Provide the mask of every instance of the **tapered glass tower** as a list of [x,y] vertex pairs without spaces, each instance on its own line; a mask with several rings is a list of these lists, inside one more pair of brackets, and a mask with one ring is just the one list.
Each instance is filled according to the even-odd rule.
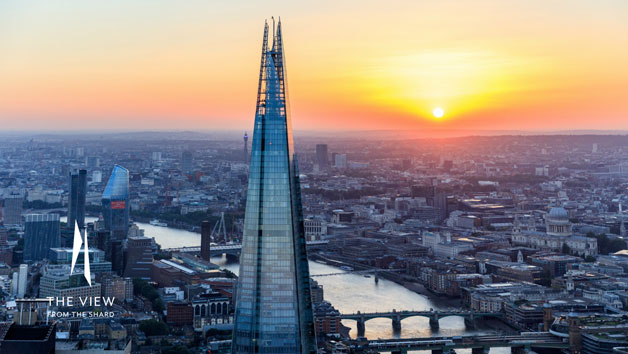
[[129,171],[125,168],[115,164],[102,197],[103,215],[105,228],[115,234],[119,234],[126,237],[128,231],[129,217]]
[[305,244],[299,177],[293,146],[293,139],[288,107],[281,22],[276,27],[273,20],[272,37],[272,47],[268,44],[269,26],[265,25],[264,32],[254,131],[252,145],[242,250],[236,302],[233,353],[316,353],[315,344],[309,273]]

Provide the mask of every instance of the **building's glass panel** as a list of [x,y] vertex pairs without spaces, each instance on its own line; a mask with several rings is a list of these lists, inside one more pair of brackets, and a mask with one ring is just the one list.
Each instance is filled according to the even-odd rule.
[[265,27],[257,107],[251,154],[242,251],[237,297],[233,345],[233,353],[315,353],[315,344],[308,269],[304,233],[297,165],[294,155],[290,120],[288,116],[281,28],[281,22],[273,36],[272,50],[267,46],[268,26]]
[[104,192],[102,198],[104,225],[106,230],[111,231],[114,235],[119,234],[126,236],[128,231],[129,217],[129,171],[125,168],[119,165],[115,165]]

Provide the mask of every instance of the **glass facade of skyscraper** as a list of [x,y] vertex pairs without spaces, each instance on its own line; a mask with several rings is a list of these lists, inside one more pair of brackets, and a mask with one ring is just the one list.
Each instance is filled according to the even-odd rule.
[[60,239],[60,219],[58,214],[28,214],[26,218],[24,233],[24,261],[39,261],[49,257],[51,248],[59,247]]
[[129,171],[125,168],[116,164],[109,179],[102,197],[103,214],[105,229],[112,232],[113,235],[118,234],[126,236],[129,224]]
[[68,217],[67,222],[68,228],[73,230],[75,222],[78,224],[79,229],[83,230],[85,226],[85,209],[87,186],[87,172],[85,169],[81,169],[76,172],[70,174],[69,179],[70,185],[70,189],[68,205]]
[[305,245],[301,199],[296,158],[294,154],[292,132],[287,102],[281,23],[280,21],[275,32],[273,23],[272,47],[268,47],[269,26],[265,26],[263,41],[262,60],[254,132],[252,145],[244,230],[236,306],[233,346],[233,353],[316,353],[308,267]]

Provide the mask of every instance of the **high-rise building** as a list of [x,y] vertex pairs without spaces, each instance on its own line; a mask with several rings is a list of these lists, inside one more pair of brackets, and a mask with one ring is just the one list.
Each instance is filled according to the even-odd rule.
[[85,163],[88,169],[94,169],[100,167],[100,158],[96,156],[87,156],[85,160],[86,160]]
[[74,223],[78,223],[79,230],[83,230],[85,226],[85,209],[87,186],[87,172],[85,169],[81,169],[76,172],[69,173],[69,182],[70,186],[68,204],[68,211],[67,224],[68,228],[74,230]]
[[24,199],[24,193],[18,190],[12,190],[4,193],[3,201],[3,209],[2,213],[3,221],[4,225],[8,227],[11,226],[20,226],[22,223],[22,206]]
[[13,272],[12,277],[12,289],[11,294],[15,296],[17,295],[19,284],[19,273],[17,272]]
[[92,183],[101,183],[102,181],[102,172],[98,170],[92,172]]
[[26,218],[24,233],[24,261],[39,261],[49,257],[49,253],[51,248],[59,247],[60,243],[60,222],[58,214],[28,214]]
[[138,236],[134,237],[128,237],[126,246],[124,274],[125,277],[150,279],[153,258],[152,253],[152,239],[147,237]]
[[328,153],[328,148],[327,144],[317,144],[316,147],[316,160],[320,170],[323,171],[323,170],[327,170],[329,166]]
[[453,161],[451,160],[444,160],[443,163],[443,170],[449,172],[453,167]]
[[436,221],[440,222],[441,221],[448,217],[448,211],[447,194],[440,190],[435,186],[431,185],[421,185],[417,186],[412,186],[412,198],[425,198],[426,204],[434,209],[436,213]]
[[273,22],[272,47],[268,46],[269,25],[265,24],[252,148],[243,237],[243,242],[237,291],[232,353],[316,353],[309,271],[306,253],[299,176],[293,145],[292,131],[288,108],[281,24],[280,20],[276,30]]
[[0,247],[7,246],[8,244],[8,233],[6,229],[0,224]]
[[[0,262],[7,264],[13,264],[13,255],[14,257],[13,247],[8,244],[8,233],[6,229],[2,224],[2,220],[0,215]],[[1,205],[0,208],[1,211]]]
[[193,166],[193,153],[190,151],[185,151],[182,153],[181,168],[184,173],[188,173],[192,172]]
[[211,237],[212,230],[211,225],[209,221],[203,221],[201,224],[201,258],[207,261],[210,261]]
[[249,159],[248,148],[248,135],[246,131],[243,138],[244,142],[244,147],[243,154],[244,154],[243,158],[245,163],[248,163]]
[[125,168],[116,164],[109,179],[102,197],[103,215],[105,229],[111,231],[115,238],[125,238],[127,234],[129,225],[129,171]]
[[334,160],[334,167],[342,169],[347,168],[347,155],[345,154],[336,154]]
[[23,298],[26,292],[28,280],[28,265],[26,264],[21,264],[19,268],[18,278],[17,293],[17,297],[22,298]]

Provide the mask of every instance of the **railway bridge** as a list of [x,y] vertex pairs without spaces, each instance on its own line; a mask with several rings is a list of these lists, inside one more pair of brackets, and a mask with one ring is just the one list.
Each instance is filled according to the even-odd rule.
[[379,318],[388,318],[392,320],[392,326],[394,331],[401,331],[401,321],[406,318],[420,316],[429,318],[429,324],[432,329],[439,329],[439,319],[444,317],[455,316],[463,317],[467,326],[474,327],[476,319],[489,318],[500,318],[504,315],[500,312],[481,312],[456,310],[448,311],[438,311],[432,310],[428,311],[422,310],[418,311],[412,310],[408,310],[398,311],[394,309],[392,311],[386,312],[381,312],[363,313],[359,311],[351,314],[341,314],[339,318],[344,319],[355,320],[357,323],[357,330],[359,338],[365,335],[365,322],[372,319]]
[[389,352],[395,354],[402,354],[411,351],[424,351],[431,350],[432,354],[444,354],[451,353],[453,349],[457,349],[462,348],[471,349],[473,354],[488,354],[491,347],[510,347],[513,354],[525,354],[529,353],[533,350],[543,350],[543,352],[554,352],[559,353],[564,349],[569,349],[569,342],[546,332],[523,332],[517,335],[495,336],[497,335],[474,335],[450,337],[409,338],[366,341],[356,341],[355,346],[358,351],[371,350],[375,350],[379,352]]

